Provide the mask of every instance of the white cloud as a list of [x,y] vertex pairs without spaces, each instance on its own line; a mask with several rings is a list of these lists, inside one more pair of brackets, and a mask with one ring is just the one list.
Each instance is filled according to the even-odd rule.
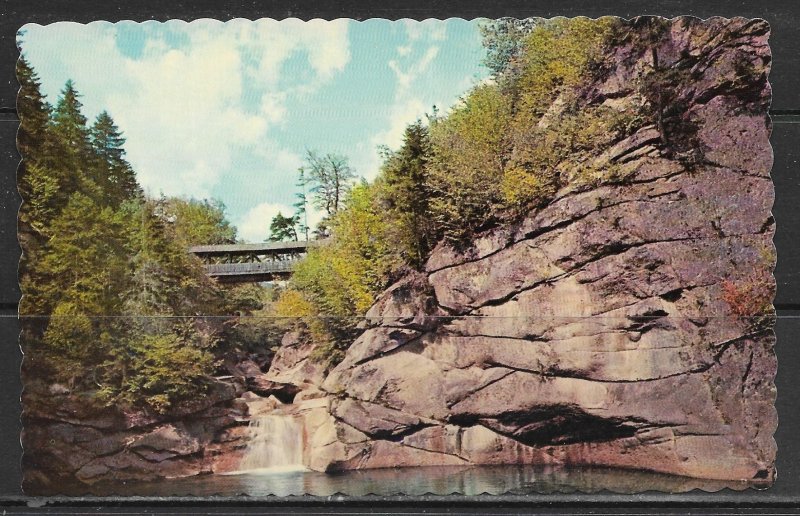
[[251,149],[253,153],[264,161],[272,176],[285,176],[289,175],[296,176],[298,168],[302,167],[303,159],[300,155],[281,147],[273,141],[267,140],[260,145]]
[[410,87],[418,76],[425,72],[438,54],[439,50],[439,46],[430,46],[420,59],[404,70],[397,60],[390,60],[388,63],[389,68],[393,71],[396,77],[398,94],[403,95]]
[[409,40],[413,42],[422,39],[429,39],[435,41],[443,41],[446,37],[446,24],[439,20],[430,18],[421,21],[406,19],[401,20],[404,26]]
[[126,133],[128,156],[144,185],[161,189],[167,194],[180,194],[206,197],[231,162],[232,153],[237,145],[254,145],[266,136],[267,120],[257,114],[248,113],[240,103],[242,94],[241,55],[222,39],[209,37],[190,46],[188,50],[172,50],[140,60],[124,60],[122,71],[134,84],[130,95],[116,95],[108,98],[108,107]]
[[[245,147],[280,158],[278,163],[294,168],[299,165],[297,158],[276,146],[269,138],[269,128],[282,122],[286,114],[287,89],[277,89],[283,65],[296,52],[305,52],[308,64],[316,75],[310,83],[300,86],[305,91],[313,91],[343,69],[350,60],[347,20],[301,22],[293,19],[279,22],[266,19],[253,22],[238,20],[226,23],[213,20],[199,20],[188,24],[178,21],[170,22],[172,30],[188,38],[189,44],[176,49],[168,48],[163,39],[149,38],[139,59],[129,59],[119,53],[114,43],[115,27],[109,23],[94,28],[101,33],[103,43],[98,46],[96,33],[87,37],[93,49],[101,49],[102,57],[73,61],[103,66],[106,71],[96,70],[74,73],[80,77],[97,77],[99,91],[93,98],[107,108],[125,133],[129,160],[137,171],[141,182],[148,191],[206,197],[229,169],[237,149]],[[256,110],[243,105],[243,91],[254,86],[262,91]],[[110,70],[116,80],[126,85],[123,92],[108,97],[107,76]]]
[[278,124],[283,121],[286,114],[286,108],[284,104],[286,99],[286,94],[282,92],[266,92],[261,98],[260,107],[259,109],[262,116],[269,124]]
[[249,242],[264,242],[269,236],[269,230],[272,219],[279,213],[285,216],[290,216],[293,212],[293,208],[282,204],[270,203],[261,203],[248,211],[240,220],[234,221],[238,231],[238,237]]
[[309,62],[323,80],[327,80],[335,72],[342,71],[350,59],[349,40],[347,34],[347,20],[340,19],[329,22],[316,19],[305,24],[307,38],[305,45],[309,52]]
[[242,23],[236,39],[242,49],[258,59],[258,66],[247,70],[248,78],[264,85],[275,84],[280,76],[281,68],[287,58],[295,51],[306,51],[308,58],[308,62],[315,72],[317,84],[311,84],[312,87],[331,78],[334,73],[342,71],[351,59],[348,32],[348,21],[344,19],[329,21],[314,19],[307,22],[297,19],[292,18],[284,20],[261,19],[251,23]]

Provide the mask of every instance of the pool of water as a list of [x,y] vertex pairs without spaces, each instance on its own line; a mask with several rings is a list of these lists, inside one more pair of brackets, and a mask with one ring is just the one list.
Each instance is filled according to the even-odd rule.
[[327,496],[339,494],[354,496],[377,495],[383,496],[432,494],[437,495],[459,494],[468,495],[491,494],[509,494],[513,495],[610,491],[625,493],[648,491],[683,492],[693,489],[717,490],[726,487],[741,489],[749,486],[745,483],[709,481],[647,472],[604,468],[561,468],[513,465],[508,466],[424,467],[348,471],[339,473],[323,473],[301,470],[286,471],[256,470],[237,474],[205,475],[147,483],[119,483],[112,485],[91,487],[92,494],[100,496],[126,495],[149,496],[275,496],[304,495]]

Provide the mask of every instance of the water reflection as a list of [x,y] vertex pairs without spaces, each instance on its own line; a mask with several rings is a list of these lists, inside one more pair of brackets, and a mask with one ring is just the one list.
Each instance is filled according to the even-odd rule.
[[717,490],[726,487],[743,490],[749,484],[704,480],[646,472],[603,468],[586,468],[574,469],[528,466],[467,466],[463,467],[423,467],[352,471],[329,474],[307,471],[271,472],[267,473],[251,472],[234,475],[208,475],[150,483],[118,484],[111,486],[94,486],[91,493],[100,496],[127,495],[152,496],[270,496],[309,495],[324,496],[342,494],[353,496],[377,495],[384,496],[433,494],[437,495],[458,494],[470,495],[489,494],[536,494],[610,491],[624,493],[633,493],[648,490],[671,492],[683,492],[693,489]]

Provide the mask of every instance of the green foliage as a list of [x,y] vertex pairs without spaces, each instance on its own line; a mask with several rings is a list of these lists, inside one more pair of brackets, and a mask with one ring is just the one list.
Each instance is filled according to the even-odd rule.
[[65,205],[71,193],[81,191],[86,194],[95,193],[90,191],[93,186],[86,183],[92,179],[92,175],[88,169],[93,161],[93,154],[86,117],[81,113],[82,106],[80,97],[71,80],[67,82],[53,112],[51,120],[50,129],[54,142],[53,148],[48,160],[56,170],[60,180],[61,204]]
[[98,116],[90,131],[90,136],[95,155],[96,162],[92,168],[93,180],[103,192],[102,201],[112,206],[116,206],[125,201],[142,195],[141,189],[136,181],[134,172],[130,165],[125,158],[125,151],[123,147],[125,140],[113,120],[107,112],[103,111]]
[[360,184],[351,190],[343,208],[331,219],[332,237],[324,244],[311,248],[305,259],[296,266],[288,289],[282,293],[276,307],[277,313],[283,317],[290,317],[301,321],[317,346],[315,356],[318,360],[336,363],[342,356],[342,351],[353,337],[357,317],[365,312],[375,300],[375,296],[386,287],[390,278],[404,264],[388,232],[392,224],[379,205],[375,186]]
[[297,216],[286,217],[280,212],[274,216],[270,224],[270,232],[269,241],[298,241],[298,235],[296,227],[299,220]]
[[40,292],[31,292],[29,301],[39,308],[38,313],[49,313],[53,306],[64,300],[70,300],[83,313],[96,316],[118,313],[121,305],[120,295],[127,287],[126,281],[129,275],[124,217],[109,207],[101,208],[85,195],[76,192],[71,198],[67,206],[52,223],[52,236],[40,258],[39,268],[46,273],[47,280],[40,285]]
[[20,218],[22,223],[28,225],[33,232],[38,235],[46,235],[50,232],[49,223],[57,213],[56,200],[59,196],[59,180],[53,176],[50,169],[33,161],[24,163],[24,169],[20,177],[20,189],[21,193],[27,201],[20,211]]
[[[206,351],[186,342],[176,334],[136,336],[125,350],[128,363],[121,372],[119,389],[105,388],[100,395],[109,400],[121,400],[133,403],[144,403],[159,412],[164,412],[171,407],[174,402],[186,399],[203,392],[208,383],[207,376],[213,365],[213,355]],[[119,369],[119,365],[115,360],[107,367],[116,373]]]
[[544,21],[536,18],[519,19],[509,18],[502,18],[482,23],[479,28],[486,53],[483,63],[495,76],[499,76],[513,67],[523,49],[524,37],[528,34],[539,24]]
[[390,222],[385,219],[376,201],[374,188],[363,184],[353,188],[347,199],[346,208],[340,211],[331,221],[333,236],[327,244],[312,248],[305,259],[297,265],[291,280],[292,288],[303,291],[324,316],[344,318],[363,313],[373,303],[375,294],[384,288],[388,277],[400,264],[392,244],[385,236]]
[[[189,238],[182,232],[182,228],[193,228],[188,222],[176,217],[170,207],[189,205],[185,201],[173,199],[159,199],[129,206],[130,233],[128,254],[134,266],[131,289],[126,295],[128,312],[141,314],[191,316],[199,314],[219,313],[220,299],[220,289],[205,274],[199,261],[187,252]],[[189,209],[188,214],[196,215],[195,211]]]
[[606,107],[585,107],[581,109],[566,109],[561,113],[553,115],[553,119],[526,132],[515,134],[514,148],[504,173],[501,186],[503,199],[502,205],[513,213],[520,213],[533,206],[539,206],[548,202],[560,187],[570,184],[577,186],[619,181],[624,179],[617,164],[601,160],[599,149],[607,148],[631,130],[630,124],[633,120],[631,114]]
[[423,262],[435,242],[435,229],[430,214],[430,202],[431,194],[428,184],[428,160],[431,154],[430,141],[427,127],[419,120],[406,127],[403,144],[397,152],[387,151],[378,181],[376,181],[377,196],[387,220],[393,221],[386,229],[386,238],[393,243],[401,259],[415,268],[422,268]]
[[492,221],[495,215],[493,208],[501,198],[500,187],[506,152],[506,138],[512,113],[512,105],[509,98],[496,85],[488,84],[477,87],[467,96],[462,105],[455,107],[448,117],[432,121],[430,129],[432,154],[428,168],[428,180],[432,198],[430,202],[431,215],[436,225],[448,238],[459,239]]
[[17,137],[19,147],[21,154],[32,161],[44,155],[44,149],[50,142],[48,131],[51,107],[46,101],[40,90],[40,84],[38,76],[35,71],[31,68],[24,55],[17,61],[17,77],[20,84],[20,88],[17,99],[17,105],[20,116],[20,125]]
[[589,184],[621,179],[619,167],[612,163],[595,163],[594,158],[616,138],[630,131],[635,124],[634,115],[614,109],[580,105],[577,94],[581,86],[602,70],[602,49],[614,32],[616,22],[610,19],[593,20],[578,18],[549,20],[502,20],[484,27],[483,32],[491,67],[498,75],[495,82],[475,87],[448,116],[433,121],[430,128],[432,153],[427,167],[428,185],[431,190],[430,212],[442,236],[456,243],[465,241],[476,232],[517,216],[550,200],[558,189],[570,183]]
[[[176,403],[203,393],[214,370],[221,337],[237,330],[239,317],[262,307],[257,287],[222,287],[207,277],[200,262],[186,251],[191,244],[234,243],[236,236],[221,203],[173,198],[145,199],[125,156],[123,135],[109,115],[103,112],[89,129],[74,85],[69,81],[53,111],[43,100],[36,75],[23,59],[19,62],[21,131],[20,147],[25,161],[20,183],[23,200],[20,231],[25,250],[19,277],[24,295],[20,308],[21,315],[50,315],[46,318],[23,318],[23,346],[34,362],[27,361],[41,380],[67,382],[76,392],[85,391],[86,396],[164,411]],[[235,315],[232,319],[197,317],[201,314]]]
[[102,350],[96,348],[95,330],[91,320],[75,302],[65,301],[58,304],[53,311],[50,322],[44,337],[45,342],[54,350],[61,354],[66,358],[75,361],[85,361],[97,356]]
[[615,22],[610,18],[603,18],[596,20],[585,18],[576,18],[570,19],[559,18],[541,23],[523,41],[524,50],[520,58],[520,69],[516,89],[520,92],[515,111],[515,125],[518,131],[534,126],[536,120],[543,115],[548,106],[563,92],[575,88],[589,79],[601,60],[603,45],[612,32]]
[[236,242],[236,230],[227,219],[225,212],[225,205],[219,200],[207,200],[187,199],[175,197],[167,198],[162,197],[154,209],[170,229],[171,236],[185,247],[196,245],[230,244]]

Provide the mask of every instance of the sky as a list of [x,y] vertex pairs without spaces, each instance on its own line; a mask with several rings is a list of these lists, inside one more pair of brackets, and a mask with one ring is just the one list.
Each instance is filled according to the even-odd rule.
[[[406,125],[432,111],[434,105],[444,113],[470,88],[487,77],[477,22],[458,19],[416,21],[282,20],[263,19],[255,21],[235,20],[224,23],[214,20],[150,22],[28,24],[21,29],[20,49],[39,75],[48,102],[55,104],[67,79],[73,79],[90,122],[103,110],[109,111],[126,138],[126,154],[147,194],[219,199],[227,206],[227,214],[244,241],[259,242],[268,238],[270,219],[280,211],[290,215],[295,198],[297,174],[307,150],[346,155],[358,175],[370,180],[379,172],[378,145],[398,148]],[[310,215],[310,223],[321,217],[318,213]]]

